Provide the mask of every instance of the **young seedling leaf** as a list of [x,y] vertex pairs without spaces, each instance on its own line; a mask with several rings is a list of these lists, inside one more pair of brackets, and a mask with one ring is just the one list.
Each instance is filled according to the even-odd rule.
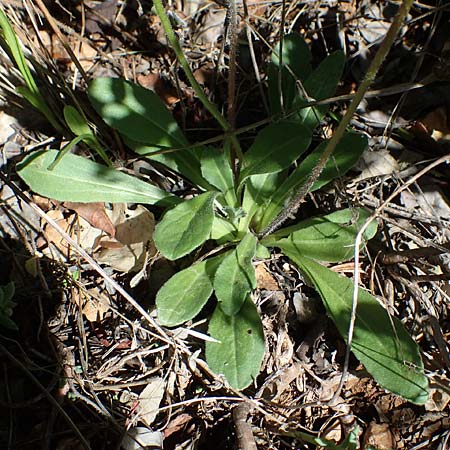
[[286,121],[281,121],[267,126],[257,136],[253,144],[244,155],[243,165],[240,176],[240,183],[249,176],[257,174],[275,173],[287,168],[307,149],[311,141],[311,131],[305,127],[294,122]]
[[240,220],[239,229],[243,231],[247,230],[251,224],[255,227],[255,231],[260,231],[257,227],[260,217],[268,206],[272,195],[286,178],[287,174],[283,170],[282,172],[257,175],[252,175],[246,179],[242,205],[243,209],[247,215]]
[[214,290],[220,306],[225,314],[230,315],[234,315],[238,313],[248,295],[256,286],[256,281],[255,270],[252,262],[256,252],[257,239],[253,234],[247,233],[235,249],[226,256],[218,268],[214,278]]
[[237,206],[237,201],[234,189],[234,179],[232,170],[230,166],[229,157],[226,152],[222,152],[213,148],[207,148],[202,152],[201,161],[201,170],[203,178],[222,193],[230,206]]
[[[352,346],[352,350],[355,355],[364,365],[366,369],[382,387],[416,404],[424,404],[428,397],[428,384],[418,346],[398,319],[389,315],[376,299],[367,292],[360,288],[358,292],[358,306]],[[284,253],[292,260],[313,284],[319,293],[329,314],[335,323],[341,335],[346,339],[351,313],[353,294],[353,282],[349,279],[338,274],[291,249],[283,249]]]
[[[262,229],[268,225],[286,205],[286,204],[298,190],[307,180],[311,172],[317,164],[322,153],[328,141],[324,141],[309,155],[296,168],[283,182],[272,196],[270,202],[265,209],[258,229]],[[367,137],[361,134],[353,132],[350,132],[345,134],[339,143],[318,179],[311,188],[310,192],[317,190],[334,179],[343,175],[354,166],[368,145]]]
[[177,124],[157,94],[136,84],[117,78],[101,78],[93,79],[88,88],[88,95],[92,105],[107,124],[132,140],[157,147],[182,147],[187,145],[187,141]]
[[167,212],[155,228],[154,239],[155,244],[159,251],[168,259],[174,260],[186,255],[202,244],[209,238],[212,228],[214,215],[213,204],[214,200],[217,195],[217,192],[208,192],[183,202]]
[[158,317],[161,324],[167,326],[176,326],[194,318],[199,313],[210,297],[213,291],[213,278],[218,264],[223,260],[224,254],[195,264],[177,273],[173,276],[161,287],[156,297],[156,304],[158,312]]
[[[342,210],[323,216],[305,220],[293,226],[282,229],[263,240],[262,243],[267,246],[274,246],[279,247],[283,250],[288,249],[295,251],[304,256],[320,261],[339,262],[351,259],[354,254],[354,242],[359,231],[370,214],[367,210],[358,208]],[[364,234],[365,240],[371,239],[376,234],[377,223],[373,220]]]
[[[267,70],[268,78],[268,91],[271,110],[273,114],[281,113],[283,108],[286,110],[291,108],[293,100],[296,95],[298,87],[296,86],[297,80],[303,81],[309,76],[312,70],[311,61],[311,54],[308,45],[302,37],[295,32],[284,37],[282,46],[278,43],[272,54],[272,63],[270,63]],[[282,47],[282,57],[280,62],[280,47]]]
[[217,215],[215,215],[213,220],[213,224],[210,237],[211,239],[216,241],[220,244],[227,242],[232,241],[237,231],[235,226],[229,221]]
[[148,183],[126,174],[76,155],[70,154],[65,155],[52,171],[47,168],[54,162],[59,152],[55,150],[46,150],[33,153],[28,156],[17,166],[18,174],[30,187],[34,191],[41,195],[61,201],[86,202],[105,202],[118,203],[122,202],[154,204],[164,206],[173,206],[179,202],[178,198]]
[[[331,97],[335,92],[337,86],[341,78],[345,62],[345,54],[341,51],[337,51],[326,57],[313,72],[304,83],[304,88],[310,99],[318,101]],[[313,130],[328,111],[330,105],[320,105],[318,106],[305,108],[300,110],[298,114],[301,123],[305,124],[309,128]],[[294,106],[301,106],[309,100],[303,98],[299,95],[294,102]]]
[[215,310],[209,324],[209,334],[221,343],[207,341],[205,350],[207,363],[216,374],[223,374],[231,386],[237,389],[244,389],[256,378],[259,372],[265,348],[263,330],[261,320],[255,305],[249,295],[239,313],[232,316],[226,315],[218,305]]

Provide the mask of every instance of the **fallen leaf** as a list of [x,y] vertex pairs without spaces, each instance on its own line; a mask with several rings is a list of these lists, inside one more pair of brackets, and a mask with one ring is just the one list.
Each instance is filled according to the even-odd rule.
[[125,450],[159,449],[163,450],[163,442],[164,438],[163,434],[159,431],[152,431],[144,427],[136,427],[129,430],[125,435],[122,440],[121,444],[121,448]]
[[165,391],[165,381],[159,377],[153,377],[149,382],[139,396],[139,420],[147,426],[150,427],[155,420]]
[[147,251],[151,257],[156,254],[156,249],[153,242],[154,220],[153,214],[144,207],[139,205],[134,209],[130,209],[124,204],[115,204],[112,211],[106,211],[115,227],[116,233],[114,242],[110,239],[100,241],[99,245],[107,248],[101,248],[96,254],[97,261],[108,265],[114,269],[126,273],[139,271],[143,268]]
[[378,423],[372,421],[369,425],[364,435],[364,448],[371,446],[379,450],[393,450],[397,448],[396,440],[390,428],[389,424],[385,423],[378,424]]
[[164,430],[164,437],[167,438],[173,434],[184,430],[187,426],[193,419],[191,415],[186,413],[182,413],[177,416],[169,422]]
[[276,291],[281,290],[275,278],[267,269],[264,263],[256,265],[255,272],[257,283],[257,287],[260,289],[264,289],[270,291]]
[[163,80],[159,74],[154,73],[150,73],[146,75],[138,75],[137,80],[139,84],[143,87],[151,90],[155,92],[169,107],[176,103],[180,100],[175,89],[167,82]]
[[388,150],[379,150],[375,151],[365,151],[357,165],[357,168],[362,171],[360,175],[356,177],[356,181],[364,180],[365,179],[382,175],[389,175],[399,170],[399,164],[391,155]]
[[64,202],[63,205],[65,207],[76,212],[94,227],[104,231],[113,238],[115,235],[115,230],[114,226],[111,221],[106,212],[104,203],[102,202],[85,203],[75,202]]
[[106,313],[109,309],[110,302],[109,298],[106,293],[102,292],[99,293],[97,288],[93,288],[88,290],[85,296],[85,300],[81,310],[83,314],[89,322],[94,322],[103,320]]

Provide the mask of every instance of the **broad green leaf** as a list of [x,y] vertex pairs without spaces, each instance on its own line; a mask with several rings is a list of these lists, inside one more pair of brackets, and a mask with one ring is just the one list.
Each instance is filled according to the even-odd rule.
[[33,153],[25,158],[18,166],[18,174],[30,187],[34,191],[43,196],[62,201],[87,202],[105,202],[118,203],[122,202],[154,204],[164,206],[173,206],[179,202],[178,198],[148,183],[126,174],[76,155],[70,154],[65,155],[53,170],[47,170],[58,155],[58,150],[46,150]]
[[240,176],[241,182],[250,175],[280,172],[290,166],[308,147],[311,141],[311,132],[305,127],[294,122],[286,121],[282,121],[268,125],[260,132],[252,145],[244,155],[243,165]]
[[[309,97],[315,101],[326,99],[334,95],[337,86],[341,78],[345,62],[345,54],[341,51],[337,51],[326,57],[312,73],[304,83],[304,88]],[[301,109],[298,113],[298,117],[300,121],[312,130],[316,127],[329,109],[329,105],[320,105],[318,106]],[[299,96],[294,102],[294,106],[300,106],[308,101]]]
[[228,316],[217,306],[210,320],[209,327],[209,334],[221,343],[207,342],[205,350],[207,363],[216,374],[223,374],[231,386],[237,389],[245,389],[257,376],[260,369],[265,347],[262,323],[255,305],[249,295],[238,315]]
[[[326,165],[319,178],[311,188],[310,192],[317,190],[331,181],[336,178],[342,176],[356,164],[368,144],[367,137],[361,134],[348,131],[337,145],[335,150]],[[309,155],[303,160],[285,181],[280,186],[272,196],[270,203],[265,209],[263,217],[261,221],[260,229],[265,228],[277,215],[291,198],[306,181],[314,168],[317,164],[328,141],[324,141]]]
[[226,152],[222,152],[213,148],[208,148],[202,153],[201,160],[201,170],[203,178],[220,191],[231,206],[236,206],[237,201],[234,189],[234,179],[232,170],[230,166],[229,157]]
[[217,192],[207,192],[177,205],[177,206],[166,212],[163,218],[155,227],[154,240],[156,246],[161,253],[170,260],[174,260],[186,255],[202,244],[209,238],[212,228],[214,215],[213,204],[214,200],[217,195]]
[[156,297],[156,303],[160,324],[167,326],[176,326],[194,318],[199,313],[210,297],[213,291],[213,277],[218,265],[223,260],[224,254],[195,264],[177,273],[173,276],[161,287]]
[[296,84],[297,80],[303,81],[308,77],[312,70],[311,63],[311,53],[307,44],[303,38],[297,32],[284,36],[282,48],[282,67],[280,67],[280,43],[277,44],[272,54],[272,61],[269,65],[267,70],[268,80],[268,92],[272,113],[276,114],[282,112],[282,105],[285,110],[290,109],[294,98],[297,92],[297,88]]
[[252,262],[256,252],[257,239],[253,234],[248,233],[237,246],[237,247],[226,256],[218,268],[214,278],[214,290],[220,306],[225,314],[230,315],[234,315],[238,313],[247,296],[256,286],[256,281],[255,270]]
[[[370,214],[367,210],[358,208],[338,211],[327,215],[306,220],[293,226],[282,229],[263,240],[262,245],[279,247],[283,250],[290,249],[304,256],[320,261],[339,262],[351,259],[354,254],[354,242],[359,231]],[[377,224],[374,220],[364,233],[365,241],[370,239],[376,234]]]
[[200,155],[207,149],[203,147],[198,147],[191,149],[185,149],[164,153],[164,149],[162,150],[159,148],[142,144],[126,137],[124,137],[124,141],[128,147],[140,155],[157,162],[178,173],[198,186],[205,188],[207,190],[213,190],[211,185],[202,177],[200,165]]
[[176,122],[159,97],[155,93],[136,84],[117,78],[95,78],[88,87],[88,95],[91,103],[98,113],[108,125],[117,130],[123,135],[141,143],[157,147],[182,147],[187,145],[187,141]]
[[[382,387],[416,404],[424,404],[428,397],[428,384],[418,346],[409,335],[400,321],[396,317],[391,317],[375,298],[359,287],[358,292],[358,306],[352,346],[352,350],[355,355],[364,365],[366,369]],[[299,268],[314,285],[321,297],[329,314],[335,323],[341,335],[346,338],[350,319],[353,294],[353,281],[338,274],[310,259],[302,256],[295,251],[283,251]]]
[[[308,45],[301,35],[297,33],[291,33],[284,36],[282,48],[282,64],[289,67],[294,75],[301,80],[305,80],[310,74],[312,70],[311,62],[312,56]],[[272,62],[278,66],[280,65],[280,43],[278,43],[271,55]]]

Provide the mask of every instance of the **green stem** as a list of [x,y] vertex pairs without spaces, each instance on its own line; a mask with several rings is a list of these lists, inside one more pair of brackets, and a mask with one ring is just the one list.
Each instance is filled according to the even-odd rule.
[[154,0],[153,4],[160,20],[169,42],[193,89],[204,106],[216,120],[227,134],[229,134],[238,158],[241,160],[243,155],[238,140],[232,131],[232,128],[223,116],[215,106],[208,98],[201,87],[196,80],[192,72],[188,62],[184,55],[183,51],[173,30],[170,20],[162,3],[162,0]]
[[395,38],[403,23],[413,3],[413,0],[404,0],[397,13],[366,74],[364,79],[358,89],[348,109],[321,156],[317,164],[312,171],[306,182],[301,187],[294,197],[284,210],[260,233],[259,238],[267,236],[277,229],[296,212],[307,194],[322,172],[328,160],[343,136],[350,121],[357,108],[374,80],[386,56],[394,42]]

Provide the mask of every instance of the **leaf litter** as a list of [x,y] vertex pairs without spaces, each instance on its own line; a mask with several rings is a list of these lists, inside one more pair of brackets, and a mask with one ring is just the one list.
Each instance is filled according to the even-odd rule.
[[[360,423],[359,449],[371,445],[380,448],[436,448],[445,441],[449,429],[447,392],[448,370],[443,362],[442,351],[448,352],[447,295],[448,265],[426,256],[408,259],[393,268],[365,258],[363,262],[362,282],[381,297],[392,298],[392,305],[420,345],[430,374],[437,385],[425,407],[416,407],[380,389],[355,362],[337,407],[317,403],[331,397],[336,388],[342,368],[344,344],[319,307],[320,326],[301,324],[298,318],[298,294],[309,299],[312,294],[295,269],[274,254],[257,276],[260,289],[256,291],[255,302],[262,312],[267,345],[262,374],[244,396],[254,407],[251,416],[255,440],[261,448],[316,448],[313,444],[283,436],[280,427],[302,428],[336,442],[342,441]],[[220,379],[204,372],[193,342],[185,340],[169,348],[148,329],[108,286],[77,259],[66,242],[41,224],[42,236],[57,249],[40,257],[41,283],[45,283],[62,298],[52,312],[36,287],[30,290],[41,306],[32,312],[40,323],[48,318],[51,331],[74,356],[73,369],[82,374],[74,377],[71,390],[72,399],[61,398],[65,409],[75,414],[78,427],[87,425],[79,418],[79,412],[99,424],[105,425],[97,411],[99,401],[121,422],[137,413],[132,401],[118,405],[114,400],[126,391],[133,394],[132,399],[145,398],[146,385],[173,372],[170,397],[159,395],[150,411],[168,407],[146,421],[146,427],[164,429],[164,435],[151,431],[155,444],[178,448],[174,442],[186,442],[193,448],[208,448],[220,441],[233,445],[231,407],[243,399],[224,387]],[[81,247],[95,252],[99,245],[104,256],[95,259],[109,269],[109,274],[124,283],[129,283],[131,272],[138,272],[153,264],[154,248],[151,243],[154,220],[146,208],[129,209],[125,206],[114,216],[100,204],[88,213],[89,221],[51,205],[49,211],[65,230],[73,232]],[[378,250],[400,252],[407,248],[439,247],[447,242],[448,234],[447,200],[434,186],[446,187],[445,169],[432,173],[431,183],[418,182],[414,189],[404,192],[400,203],[391,202],[384,211],[384,233],[377,244]],[[336,21],[324,1],[315,11],[305,1],[288,9],[286,19],[290,26],[306,33],[319,48],[336,44],[328,34],[330,27],[349,44],[348,52],[353,55],[352,74],[358,80],[358,68],[365,65],[390,19],[383,10],[394,5],[389,2],[383,6],[365,2],[344,4],[347,23]],[[325,192],[314,198],[325,213],[350,201],[373,207],[402,183],[402,155],[394,148],[382,148],[374,137],[369,165],[375,165],[377,172],[369,171],[337,187],[335,193]],[[139,42],[145,16],[142,10],[124,10],[111,1],[106,20],[111,26],[117,13],[135,40],[129,40],[126,34],[114,38],[101,18],[86,29],[89,52],[84,55],[91,61],[97,57],[101,64],[83,66],[96,77],[106,70],[128,77],[134,76],[138,56],[120,56]],[[189,27],[180,28],[183,44],[195,68],[211,71],[217,75],[204,84],[215,91],[217,101],[223,99],[224,68],[215,62],[225,32],[194,8],[194,15],[187,19],[212,49],[201,54]],[[153,31],[147,76],[163,74],[168,83],[158,88],[158,93],[188,125],[194,123],[199,117],[195,108],[182,112],[182,103],[191,101],[192,94],[181,88],[174,97],[174,89],[184,83],[168,65],[158,21],[152,18]],[[273,3],[258,12],[267,19],[251,16],[249,21],[255,35],[273,44],[280,25],[281,7]],[[110,289],[111,312],[104,316],[97,307],[88,315],[79,305],[79,282],[83,285],[93,300],[102,289]],[[2,200],[17,213],[15,218],[2,215],[2,243],[4,223],[8,228],[8,239],[16,237],[15,246],[27,239],[19,231],[27,228],[21,223],[22,209],[4,201],[13,193],[2,188]],[[71,15],[55,6],[54,15],[77,46],[80,9],[73,8]],[[99,441],[117,444],[118,434],[114,429],[102,428],[100,435],[86,433],[93,446]],[[6,275],[20,280],[20,263],[8,257],[5,261]],[[368,104],[367,111],[383,108],[390,114],[398,98],[389,96],[384,104]],[[144,299],[148,287],[144,276],[133,291],[137,298]],[[64,62],[66,56],[62,54],[57,60],[68,79],[73,75],[73,66]],[[420,145],[412,148],[421,160],[431,157]],[[186,343],[191,347],[189,365],[179,351]],[[399,51],[390,62],[401,68],[402,55]],[[16,25],[26,33],[33,29],[25,22]],[[131,427],[130,435],[141,436],[143,430]],[[36,354],[29,354],[40,368],[43,364]],[[392,139],[407,145],[395,131]],[[13,13],[23,15],[24,11],[18,4]],[[65,266],[76,267],[69,278]],[[375,138],[380,129],[373,128],[369,130]],[[205,332],[200,324],[186,324]],[[52,43],[56,40],[52,31],[47,30]],[[165,433],[178,418],[180,424]],[[60,429],[61,424],[53,422],[53,431]],[[26,281],[22,281],[22,293],[28,289]],[[34,236],[26,248],[33,250]],[[435,279],[437,265],[442,279]],[[389,295],[388,285],[393,286],[394,296]],[[7,366],[11,381],[14,368]],[[422,18],[422,27],[429,26],[427,19]],[[31,49],[42,57],[36,44]],[[263,57],[259,39],[255,44]],[[97,16],[90,12],[89,23]],[[98,45],[91,39],[97,33]],[[17,318],[23,323],[24,311]],[[40,141],[43,133],[33,135]],[[342,89],[351,89],[350,81]],[[364,111],[359,118],[364,125]],[[406,46],[415,45],[405,39]]]

